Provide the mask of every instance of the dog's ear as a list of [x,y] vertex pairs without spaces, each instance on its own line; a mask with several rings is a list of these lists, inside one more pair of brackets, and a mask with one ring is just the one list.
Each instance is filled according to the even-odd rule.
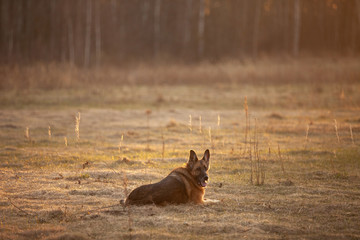
[[187,164],[187,167],[190,169],[192,169],[194,165],[198,160],[196,153],[192,150],[190,150],[190,155],[189,160]]
[[207,168],[210,169],[210,161],[209,163],[210,157],[210,151],[207,149],[204,153],[204,157],[203,158],[206,164],[207,164]]

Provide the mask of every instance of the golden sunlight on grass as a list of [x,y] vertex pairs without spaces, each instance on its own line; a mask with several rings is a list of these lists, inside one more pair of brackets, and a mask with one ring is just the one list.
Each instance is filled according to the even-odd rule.
[[[49,238],[60,239],[65,237],[107,239],[123,238],[144,239],[192,238],[197,237],[210,239],[227,238],[246,238],[255,239],[293,237],[324,239],[335,238],[356,238],[359,234],[359,212],[360,158],[359,145],[360,122],[358,112],[360,104],[359,83],[354,80],[360,70],[348,67],[341,79],[339,67],[331,71],[332,62],[325,62],[324,69],[312,68],[311,63],[291,62],[277,67],[270,62],[253,64],[244,62],[236,67],[233,62],[212,67],[209,63],[197,66],[157,67],[152,70],[144,66],[128,73],[135,82],[141,82],[141,74],[147,74],[160,80],[151,85],[131,84],[110,85],[116,80],[109,80],[104,86],[46,90],[40,89],[21,90],[14,80],[16,89],[2,91],[0,97],[2,103],[0,113],[0,173],[1,193],[5,198],[0,200],[0,238],[9,239]],[[123,208],[120,203],[132,189],[143,184],[153,183],[163,178],[173,169],[186,163],[190,149],[200,152],[208,148],[211,152],[210,182],[205,193],[206,198],[220,200],[220,202],[202,206],[188,205],[158,207],[150,206]],[[320,78],[326,73],[330,81],[302,82],[293,79]],[[167,77],[186,79],[180,84],[161,84]],[[275,76],[280,79],[264,81]],[[208,77],[209,83],[201,84]],[[34,87],[41,82],[33,81]],[[219,81],[228,75],[225,82]]]
[[[251,90],[247,92],[247,117],[239,107],[244,99],[244,95],[230,91],[227,101],[233,102],[226,109],[212,110],[179,108],[155,107],[151,110],[134,110],[100,109],[81,106],[81,139],[74,129],[74,114],[80,121],[76,108],[51,108],[44,106],[38,110],[23,108],[1,110],[1,166],[3,194],[11,200],[3,199],[1,203],[2,236],[9,239],[13,235],[30,237],[49,236],[55,233],[65,232],[73,236],[90,234],[94,236],[143,238],[151,235],[156,238],[179,237],[186,233],[189,238],[200,236],[210,238],[218,236],[248,236],[252,238],[276,237],[280,235],[325,238],[336,236],[340,232],[348,236],[357,236],[359,202],[353,197],[358,193],[360,152],[357,139],[359,135],[360,123],[352,102],[348,106],[332,101],[331,112],[320,104],[316,109],[290,108],[282,110],[277,102],[263,106],[254,104]],[[126,173],[128,191],[140,185],[157,181],[167,175],[173,168],[181,166],[186,162],[190,148],[200,151],[210,147],[212,154],[209,186],[205,197],[221,200],[220,203],[202,207],[189,205],[160,207],[150,206],[136,207],[124,211],[118,202],[125,198],[123,180]],[[171,90],[179,96],[192,89],[173,86]],[[334,91],[323,91],[321,98],[333,98]],[[306,230],[313,218],[319,223],[310,230]],[[288,94],[293,88],[281,88],[281,94]],[[156,86],[157,90],[165,92],[169,89]],[[275,112],[281,112],[281,117],[272,117]],[[105,234],[103,229],[118,229]],[[51,140],[47,133],[51,124]],[[23,126],[27,126],[24,141]],[[90,229],[85,227],[93,224],[97,226]],[[184,99],[176,103],[182,107]],[[347,218],[347,226],[340,223]],[[304,150],[304,134],[307,146]],[[336,135],[334,128],[334,118],[336,122]],[[163,235],[164,229],[170,235]],[[201,116],[201,121],[193,121]],[[269,98],[278,99],[275,95]],[[198,226],[202,226],[199,233]]]

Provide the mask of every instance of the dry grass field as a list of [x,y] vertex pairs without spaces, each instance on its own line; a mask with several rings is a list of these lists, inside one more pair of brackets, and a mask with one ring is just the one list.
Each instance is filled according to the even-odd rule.
[[[299,63],[288,61],[273,63],[251,63],[231,64],[170,67],[137,67],[134,71],[101,73],[93,74],[57,70],[56,74],[48,69],[0,69],[3,79],[0,99],[0,239],[243,239],[360,239],[360,60],[340,60]],[[118,202],[135,187],[160,180],[173,169],[185,165],[191,148],[201,155],[208,147],[211,152],[210,182],[204,197],[221,201],[217,203],[203,205],[135,206],[124,209]],[[77,78],[89,79],[89,84],[78,85]],[[244,109],[245,96],[247,100],[248,118]],[[21,78],[26,78],[28,85],[22,86]],[[47,76],[54,78],[46,83]],[[177,84],[165,84],[171,80]]]

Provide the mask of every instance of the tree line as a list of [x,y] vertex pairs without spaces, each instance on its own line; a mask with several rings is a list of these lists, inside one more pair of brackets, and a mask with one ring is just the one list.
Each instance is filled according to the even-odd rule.
[[0,0],[0,63],[5,64],[28,64],[36,62],[63,62],[83,67],[97,66],[103,64],[121,64],[125,62],[163,60],[192,61],[206,60],[215,61],[230,58],[256,58],[262,55],[290,55],[296,57],[302,54],[328,54],[355,55],[360,53],[360,0],[190,0]]

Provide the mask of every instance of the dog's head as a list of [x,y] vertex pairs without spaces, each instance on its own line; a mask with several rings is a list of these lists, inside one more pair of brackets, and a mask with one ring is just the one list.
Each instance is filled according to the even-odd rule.
[[192,150],[190,151],[190,155],[189,160],[187,163],[186,167],[192,175],[196,181],[198,185],[205,188],[207,185],[209,179],[208,172],[209,168],[210,170],[210,161],[209,163],[210,157],[210,153],[208,149],[204,152],[204,156],[200,161],[197,157],[196,153]]

